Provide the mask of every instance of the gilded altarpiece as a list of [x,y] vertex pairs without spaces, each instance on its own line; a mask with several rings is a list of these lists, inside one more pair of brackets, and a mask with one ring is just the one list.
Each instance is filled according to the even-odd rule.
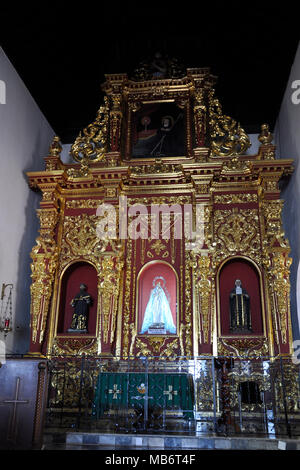
[[[214,91],[215,77],[206,69],[187,69],[183,76],[157,77],[145,77],[137,73],[132,80],[125,74],[107,75],[103,88],[106,96],[94,122],[83,130],[72,145],[70,152],[76,163],[65,164],[60,160],[61,146],[58,136],[54,138],[45,161],[46,170],[28,173],[30,186],[38,189],[44,194],[38,214],[40,221],[40,234],[32,251],[31,320],[31,354],[59,355],[78,354],[122,356],[154,356],[172,358],[177,356],[218,355],[248,356],[290,354],[292,338],[289,304],[289,245],[284,236],[281,221],[282,202],[278,185],[281,178],[292,173],[292,160],[275,158],[275,148],[267,125],[262,125],[259,153],[250,155],[250,139],[238,123],[224,113]],[[139,293],[143,269],[156,264],[174,272],[176,298],[171,331],[161,329],[141,332]],[[81,281],[95,286],[95,304],[89,328],[86,334],[68,333],[67,306],[62,308],[64,289],[70,289],[67,276],[77,271],[76,280],[90,272],[92,277]],[[242,277],[243,287],[249,290],[252,303],[253,329],[248,332],[232,332],[229,328],[229,281]],[[147,211],[138,239],[120,234],[120,220],[124,215],[124,207],[120,205],[120,197],[126,200],[127,226],[134,219],[132,210],[142,204]],[[164,216],[170,220],[169,231],[160,230],[155,238],[149,229],[151,206],[163,205],[171,207],[170,214],[160,213],[160,227],[164,226]],[[107,231],[106,237],[100,237],[96,229],[108,212],[99,214],[98,209],[103,203],[115,207],[115,230]],[[193,227],[201,225],[201,234],[190,241],[185,233],[186,220],[182,216],[186,206],[190,207]],[[171,156],[179,121],[182,155]],[[175,232],[180,225],[182,236]],[[142,149],[132,155],[139,144]],[[251,277],[253,285],[246,285]]]

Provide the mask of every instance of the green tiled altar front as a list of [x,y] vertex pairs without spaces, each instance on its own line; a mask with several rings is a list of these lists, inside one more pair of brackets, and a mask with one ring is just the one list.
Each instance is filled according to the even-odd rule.
[[193,418],[193,404],[194,404],[192,376],[187,374],[157,373],[100,373],[98,377],[97,382],[93,406],[93,416],[98,419],[111,410],[124,410],[128,409],[141,410],[147,405],[149,410],[154,410],[168,413],[173,412],[181,412],[184,419],[189,419]]

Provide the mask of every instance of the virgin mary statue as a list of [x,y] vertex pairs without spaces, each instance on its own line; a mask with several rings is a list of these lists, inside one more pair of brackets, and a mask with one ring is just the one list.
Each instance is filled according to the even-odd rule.
[[151,291],[150,297],[146,307],[142,326],[140,334],[147,332],[149,328],[155,330],[156,328],[163,329],[167,332],[172,333],[176,333],[176,328],[174,324],[173,318],[169,302],[160,281],[155,285],[155,278],[152,284],[155,286]]

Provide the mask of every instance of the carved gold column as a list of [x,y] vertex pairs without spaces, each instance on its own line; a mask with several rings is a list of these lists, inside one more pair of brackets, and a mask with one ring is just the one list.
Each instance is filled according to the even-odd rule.
[[199,326],[202,333],[202,337],[200,337],[200,342],[207,344],[211,342],[210,339],[211,315],[212,289],[211,274],[210,270],[211,261],[209,256],[199,256],[197,261],[199,276],[198,280],[197,285],[198,294],[200,299],[200,324]]
[[184,288],[185,296],[184,313],[183,320],[180,326],[180,341],[181,355],[189,357],[194,355],[193,352],[193,317],[192,313],[193,309],[193,295],[194,297],[192,282],[193,256],[190,251],[186,251],[185,253],[184,274],[185,272],[184,281]]
[[200,237],[193,251],[193,256],[194,260],[193,267],[193,273],[195,298],[195,315],[194,315],[196,331],[198,338],[198,348],[199,354],[212,354],[212,336],[214,309],[214,286],[213,279],[214,275],[213,250],[211,245],[212,239],[212,198],[210,189],[212,180],[212,175],[193,175],[193,181],[195,188],[195,203],[203,207],[197,218],[201,217],[200,223],[202,228]]
[[36,244],[33,248],[30,255],[32,259],[31,267],[32,275],[31,273],[32,283],[30,288],[31,296],[31,305],[30,309],[31,318],[30,322],[31,328],[31,332],[30,353],[41,354],[44,339],[50,306],[50,302],[52,294],[52,286],[58,262],[58,249],[56,241],[56,233],[55,229],[59,219],[59,206],[58,202],[59,194],[58,186],[62,179],[64,171],[60,156],[62,148],[59,137],[55,136],[50,146],[48,156],[45,157],[46,171],[27,173],[31,187],[41,190],[43,197],[37,212],[40,222],[39,235],[36,240]]
[[[281,212],[283,204],[283,200],[272,200],[268,201],[264,201],[262,205],[265,222],[264,262],[267,275],[268,291],[269,295],[272,321],[272,326],[274,334],[275,348],[275,353],[284,352],[289,354],[291,351],[291,345],[287,344],[292,342],[291,332],[289,299],[290,291],[289,271],[292,260],[289,256],[290,248],[288,242],[284,237],[281,224]],[[267,187],[269,182],[265,182]]]
[[200,148],[205,146],[206,124],[206,113],[205,98],[204,89],[200,89],[195,93],[194,116],[194,123],[195,133],[196,147]]
[[269,299],[270,315],[271,315],[275,354],[279,353],[290,354],[292,351],[292,337],[290,315],[290,283],[289,278],[290,266],[293,260],[289,257],[290,247],[288,241],[284,236],[281,215],[284,201],[279,199],[280,193],[278,183],[283,173],[281,168],[276,169],[275,162],[275,147],[272,143],[273,135],[270,133],[268,124],[261,125],[261,133],[258,138],[261,143],[258,154],[259,159],[267,160],[274,160],[274,166],[273,171],[262,172],[261,199],[261,205],[263,216],[264,234],[263,257],[263,261],[267,275],[267,279]]
[[112,108],[110,112],[110,149],[112,152],[116,152],[120,150],[120,143],[121,123],[122,119],[121,102],[121,93],[116,94],[112,95]]
[[127,74],[108,74],[106,77],[106,82],[101,86],[109,98],[111,103],[109,115],[109,152],[106,160],[117,165],[120,161],[120,145],[123,110],[122,101],[124,84],[127,82]]
[[[30,350],[40,352],[44,336],[48,314],[51,295],[52,295],[52,285],[57,264],[58,254],[54,231],[58,220],[58,213],[56,207],[48,207],[37,210],[40,221],[40,235],[36,240],[36,244],[32,250],[31,255],[32,261],[31,265],[32,275],[32,282],[30,290],[31,292],[31,346]],[[49,191],[48,187],[43,194],[43,201],[54,198],[54,191]]]
[[203,250],[199,253],[194,255],[193,271],[195,299],[195,310],[194,319],[197,332],[199,354],[203,353],[205,354],[212,353],[211,347],[212,337],[214,308],[214,294],[213,271],[213,264],[211,255],[208,250]]
[[119,257],[112,253],[106,253],[101,259],[99,290],[100,311],[101,319],[101,353],[105,354],[108,353],[112,353],[112,346],[114,342],[117,325],[117,315],[119,303],[120,279],[124,262],[121,255]]

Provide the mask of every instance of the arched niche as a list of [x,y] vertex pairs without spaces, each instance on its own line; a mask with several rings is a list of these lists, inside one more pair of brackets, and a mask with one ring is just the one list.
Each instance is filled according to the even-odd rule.
[[175,330],[171,332],[168,330],[164,331],[166,332],[150,333],[155,335],[162,334],[172,335],[178,333],[178,281],[177,274],[173,268],[167,263],[159,260],[157,261],[151,261],[143,267],[139,273],[137,281],[137,334],[150,335],[148,331],[142,333],[142,328],[144,321],[146,311],[152,292],[156,285],[160,282],[170,307],[173,323]]
[[[218,275],[218,310],[219,332],[220,336],[245,336],[262,335],[264,331],[263,327],[262,304],[262,297],[260,277],[260,273],[254,264],[247,259],[236,257],[225,262],[220,269]],[[230,292],[234,289],[236,278],[241,280],[243,289],[245,289],[250,297],[250,308],[252,328],[252,332],[235,333],[230,330]]]
[[87,334],[92,335],[96,335],[97,311],[98,290],[97,285],[97,272],[94,266],[87,262],[79,261],[81,262],[76,262],[70,265],[64,272],[61,279],[59,301],[58,321],[57,330],[57,334],[70,334],[66,331],[70,328],[73,312],[73,307],[70,305],[71,301],[79,291],[79,287],[81,283],[86,284],[88,293],[92,296],[93,302],[89,309],[88,332]]

